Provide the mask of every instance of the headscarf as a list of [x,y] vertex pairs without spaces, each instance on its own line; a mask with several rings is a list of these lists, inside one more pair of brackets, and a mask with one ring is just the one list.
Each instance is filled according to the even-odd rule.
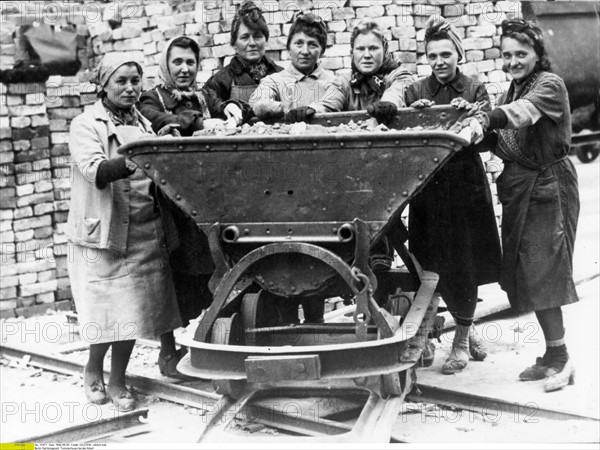
[[[108,53],[102,59],[96,68],[94,75],[91,81],[99,86],[99,92],[104,92],[107,84],[113,74],[123,65],[132,64],[136,66],[141,77],[143,74],[143,70],[140,64],[136,61],[132,60],[130,56],[124,53]],[[107,96],[103,96],[102,103],[108,113],[110,119],[116,125],[138,125],[138,119],[137,112],[134,106],[128,109],[124,109],[119,107],[109,100]]]
[[350,81],[350,86],[358,90],[364,98],[369,98],[374,95],[378,98],[382,96],[385,90],[385,84],[384,77],[391,72],[401,66],[392,56],[389,51],[388,41],[387,40],[375,22],[365,21],[357,25],[357,27],[362,26],[364,30],[357,33],[353,33],[350,44],[353,53],[354,41],[358,35],[368,33],[373,33],[381,39],[384,52],[384,59],[382,65],[375,73],[367,75],[360,72],[354,63],[353,54],[351,53],[352,60],[351,67],[352,71]]
[[458,55],[458,62],[465,60],[465,52],[462,44],[462,40],[457,29],[444,18],[440,16],[431,16],[426,23],[425,40],[425,45],[432,40],[440,39],[442,36],[452,41],[456,48]]
[[177,101],[180,101],[184,98],[190,98],[195,96],[195,80],[187,89],[183,90],[177,88],[176,83],[171,74],[168,67],[168,59],[169,51],[175,42],[184,38],[190,39],[191,43],[191,48],[195,55],[198,68],[200,61],[199,55],[200,53],[200,49],[197,43],[194,39],[183,36],[178,36],[168,41],[159,58],[159,72],[160,86],[170,92]]
[[537,64],[537,68],[543,70],[550,70],[551,65],[545,48],[542,29],[522,19],[515,19],[513,20],[506,20],[501,23],[502,34],[502,38],[507,37],[512,37],[520,41],[527,40],[529,45],[531,45],[539,59]]
[[327,25],[320,17],[309,12],[300,11],[295,14],[293,23],[288,34],[286,48],[290,49],[291,42],[295,34],[303,32],[317,40],[322,49],[322,54],[324,53],[327,45],[328,35],[328,29]]

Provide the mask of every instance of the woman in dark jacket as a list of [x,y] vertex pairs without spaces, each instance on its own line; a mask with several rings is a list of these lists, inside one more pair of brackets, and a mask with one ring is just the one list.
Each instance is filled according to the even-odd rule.
[[[459,372],[465,368],[469,360],[469,352],[476,360],[483,360],[487,354],[473,327],[473,320],[478,298],[478,286],[499,281],[501,253],[499,238],[490,192],[484,168],[478,152],[490,150],[483,145],[467,147],[456,153],[440,170],[410,204],[409,215],[409,242],[410,250],[425,269],[433,271],[440,275],[438,288],[456,323],[456,330],[450,355],[441,370],[445,375]],[[434,104],[452,104],[459,106],[466,101],[470,103],[490,100],[483,83],[472,81],[458,70],[457,65],[464,57],[461,41],[453,26],[442,19],[436,22],[430,21],[425,35],[426,55],[433,71],[432,75],[416,82],[406,90],[406,103],[412,107]]]
[[534,311],[547,341],[545,354],[536,360],[536,364],[524,370],[518,377],[524,381],[545,379],[544,391],[554,391],[574,382],[574,369],[564,341],[565,331],[561,307],[578,301],[573,276],[573,251],[580,204],[576,169],[568,158],[571,135],[571,117],[567,90],[562,79],[551,72],[541,29],[522,20],[502,22],[501,47],[505,70],[512,76],[511,85],[499,102],[499,106],[489,114],[483,113],[476,116],[485,128],[497,129],[498,145],[494,151],[504,162],[504,169],[497,181],[498,194],[503,207],[502,224],[503,256],[501,286],[507,293],[512,308],[521,313]]
[[283,69],[265,55],[267,42],[269,37],[269,29],[260,9],[253,1],[248,1],[241,5],[234,18],[232,23],[230,44],[236,49],[236,54],[228,65],[210,78],[204,86],[213,91],[217,98],[224,102],[228,100],[234,100],[242,104],[245,121],[252,116],[252,111],[248,104],[248,100],[260,82],[265,76],[278,72]]

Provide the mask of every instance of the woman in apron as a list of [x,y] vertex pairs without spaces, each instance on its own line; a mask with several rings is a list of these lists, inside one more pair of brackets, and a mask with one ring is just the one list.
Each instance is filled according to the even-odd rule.
[[249,99],[261,80],[266,76],[283,70],[265,55],[267,42],[269,38],[269,29],[260,9],[253,1],[246,1],[241,5],[232,21],[230,43],[235,50],[236,54],[231,60],[229,64],[214,75],[206,82],[205,87],[213,92],[223,102],[232,100],[238,102],[243,111],[243,120],[248,120],[253,114],[248,104]]
[[554,391],[574,382],[574,369],[564,341],[565,331],[561,307],[578,301],[573,276],[573,251],[580,204],[576,170],[568,158],[571,136],[571,117],[567,90],[562,79],[551,72],[541,29],[523,20],[502,22],[501,47],[505,70],[512,76],[511,85],[500,101],[498,107],[489,113],[480,113],[464,122],[497,130],[498,142],[495,152],[504,162],[504,169],[497,181],[498,195],[503,207],[502,224],[503,256],[501,286],[507,293],[512,308],[519,312],[534,311],[544,334],[546,345],[545,354],[518,376],[522,381],[545,380],[544,391]]
[[[438,288],[457,325],[450,354],[442,367],[442,374],[453,374],[461,371],[467,366],[470,356],[480,361],[488,355],[481,340],[477,334],[473,323],[478,297],[478,286],[499,281],[501,257],[500,241],[490,191],[483,163],[478,153],[491,150],[492,145],[483,144],[475,146],[469,146],[456,153],[434,176],[424,189],[411,201],[409,211],[409,245],[411,251],[424,268],[440,274]],[[412,84],[406,91],[406,103],[413,107],[424,107],[432,104],[462,106],[468,103],[490,101],[485,86],[480,82],[471,80],[458,69],[458,64],[465,56],[458,30],[443,18],[429,20],[425,33],[425,47],[427,59],[432,69],[431,75]],[[433,353],[433,346],[427,345],[428,352]],[[433,355],[427,357],[432,361]]]
[[[129,411],[135,409],[135,401],[125,386],[125,371],[136,339],[155,337],[181,326],[169,264],[168,250],[177,244],[173,231],[164,226],[155,200],[150,190],[151,182],[132,162],[117,154],[117,147],[147,135],[153,135],[150,124],[135,108],[141,90],[142,69],[139,64],[124,56],[109,54],[104,57],[97,68],[96,81],[100,88],[99,100],[89,109],[74,119],[70,129],[69,149],[75,166],[67,231],[72,250],[68,268],[82,339],[90,343],[89,358],[84,371],[84,389],[89,402],[101,404],[111,398],[118,410]],[[105,386],[103,377],[103,360],[110,346],[111,350],[110,378]]]

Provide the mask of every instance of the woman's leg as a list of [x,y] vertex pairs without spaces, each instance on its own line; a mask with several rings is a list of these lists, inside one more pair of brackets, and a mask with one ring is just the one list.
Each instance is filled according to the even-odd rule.
[[97,404],[104,404],[107,400],[103,374],[103,360],[111,343],[104,343],[102,344],[91,344],[89,351],[88,361],[84,369],[84,388],[87,399],[91,402]]
[[[473,323],[474,315],[477,303],[477,286],[471,286],[458,293],[446,292],[449,300],[447,304],[450,312],[454,317],[456,325],[452,348],[448,358],[442,367],[442,373],[447,374],[453,374],[461,371],[467,366],[469,359],[469,339],[470,333]],[[456,299],[457,294],[461,296],[459,300]]]
[[176,354],[176,345],[173,330],[165,333],[160,336],[160,343],[161,341],[159,356],[164,358]]
[[107,391],[116,407],[120,411],[124,412],[133,410],[136,406],[135,401],[127,389],[125,383],[125,376],[126,370],[133,348],[135,344],[135,340],[128,340],[126,341],[119,341],[112,343],[111,366],[111,371]]

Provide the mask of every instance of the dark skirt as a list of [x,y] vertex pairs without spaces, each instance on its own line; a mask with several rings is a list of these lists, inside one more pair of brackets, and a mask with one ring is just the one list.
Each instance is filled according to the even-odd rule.
[[439,287],[445,299],[454,304],[468,299],[476,291],[477,286],[499,281],[501,262],[501,252],[499,235],[487,179],[481,159],[472,149],[466,148],[454,155],[440,170],[410,204],[409,215],[409,248],[424,269],[438,273],[440,277]]

